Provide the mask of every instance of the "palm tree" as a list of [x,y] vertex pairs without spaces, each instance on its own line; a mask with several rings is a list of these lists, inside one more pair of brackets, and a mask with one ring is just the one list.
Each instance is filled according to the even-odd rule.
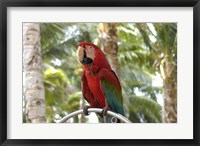
[[100,42],[102,44],[104,52],[108,55],[108,58],[110,62],[111,66],[118,76],[119,76],[120,68],[118,58],[118,44],[117,28],[117,24],[115,23],[101,23],[98,25],[98,29]]
[[[163,119],[165,123],[166,122],[172,123],[177,122],[177,51],[177,41],[176,43],[177,31],[176,24],[174,23],[158,24],[160,23],[154,24],[153,24],[156,34],[154,34],[150,28],[145,24],[138,24],[140,23],[136,24],[136,25],[142,36],[145,43],[149,48],[151,53],[150,61],[150,65],[153,65],[156,69],[157,73],[158,71],[163,80],[163,89],[164,107],[163,109],[164,115]],[[153,42],[152,42],[149,37],[150,35],[155,37],[157,41]]]
[[26,122],[31,123],[42,123],[46,122],[46,117],[45,119],[46,113],[45,98],[43,81],[42,76],[41,56],[40,51],[40,28],[39,23],[23,23],[23,60],[24,66],[23,66],[25,78],[24,77],[25,82],[24,89],[25,87],[24,94],[26,106],[25,112],[26,114]]
[[161,27],[159,24],[155,24],[157,25],[154,25],[157,32],[157,36],[160,38],[159,47],[162,48],[163,48],[163,53],[164,55],[160,63],[160,70],[161,76],[163,80],[164,86],[163,84],[164,92],[164,122],[168,122],[172,123],[177,122],[177,51],[176,53],[177,47],[177,31],[176,24],[166,24]]

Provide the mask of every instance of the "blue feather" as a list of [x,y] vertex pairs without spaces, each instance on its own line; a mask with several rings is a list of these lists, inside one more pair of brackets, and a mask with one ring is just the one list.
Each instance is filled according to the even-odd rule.
[[117,90],[117,88],[112,84],[105,80],[102,80],[102,85],[101,83],[105,96],[106,94],[106,100],[107,102],[114,112],[118,113],[124,116],[124,112],[122,103],[122,99],[121,99],[122,97],[121,92]]

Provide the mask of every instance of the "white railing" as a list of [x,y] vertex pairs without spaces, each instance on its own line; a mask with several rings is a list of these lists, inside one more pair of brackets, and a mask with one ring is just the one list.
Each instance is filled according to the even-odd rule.
[[[132,122],[123,116],[119,114],[113,112],[109,110],[108,110],[106,114],[114,117],[120,120],[121,122],[126,123],[132,123]],[[69,119],[75,116],[83,113],[83,109],[79,110],[78,110],[69,114],[61,119],[58,123],[64,123]],[[103,109],[97,108],[89,108],[86,110],[90,113],[93,112],[98,113],[102,113]]]

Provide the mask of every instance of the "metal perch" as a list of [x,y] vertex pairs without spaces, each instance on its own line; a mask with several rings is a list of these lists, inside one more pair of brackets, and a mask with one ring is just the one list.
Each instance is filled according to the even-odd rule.
[[[64,123],[69,119],[75,116],[83,113],[83,109],[79,110],[78,110],[74,112],[69,114],[60,120],[58,123]],[[115,117],[125,123],[132,123],[132,122],[128,120],[128,119],[121,115],[113,112],[111,111],[107,111],[107,115],[109,115]],[[92,113],[91,112],[99,113],[103,113],[102,112],[103,109],[97,108],[89,108],[88,111],[88,112]]]

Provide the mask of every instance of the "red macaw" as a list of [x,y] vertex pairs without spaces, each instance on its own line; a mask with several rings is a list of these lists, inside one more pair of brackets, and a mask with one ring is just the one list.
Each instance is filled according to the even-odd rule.
[[101,49],[97,46],[91,43],[87,42],[82,42],[78,45],[78,49],[77,53],[79,61],[84,65],[84,71],[82,77],[82,92],[84,97],[89,103],[91,107],[98,108],[110,109],[114,112],[124,115],[123,105],[122,101],[122,97],[121,86],[118,78],[114,71],[113,71]]

